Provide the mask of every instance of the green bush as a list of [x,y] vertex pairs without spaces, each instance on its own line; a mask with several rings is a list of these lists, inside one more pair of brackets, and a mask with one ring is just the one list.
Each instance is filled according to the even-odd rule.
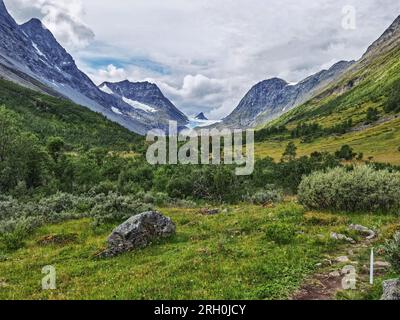
[[2,249],[6,251],[14,251],[19,249],[24,246],[24,241],[29,231],[28,230],[23,224],[19,224],[12,232],[4,233],[0,233],[0,249]]
[[265,233],[267,240],[272,241],[273,241],[278,244],[284,245],[288,244],[292,242],[296,234],[296,230],[294,229],[292,225],[279,223],[275,223],[268,226]]
[[350,171],[345,168],[335,168],[325,172],[316,172],[303,179],[299,187],[299,200],[302,204],[311,209],[325,209],[349,211],[378,211],[385,212],[394,210],[400,208],[400,173],[396,172],[392,173],[387,170],[375,170],[368,166],[359,166]]
[[384,107],[385,112],[389,113],[390,112],[399,112],[400,110],[400,80],[397,80],[394,84],[389,94],[388,98]]
[[94,225],[98,226],[105,223],[122,222],[128,219],[133,216],[153,209],[152,205],[143,203],[135,198],[136,197],[123,196],[113,193],[106,195],[100,195],[96,196],[95,201],[96,205],[91,209],[90,216],[94,218]]
[[270,189],[258,191],[254,194],[245,196],[245,201],[247,201],[253,204],[260,205],[265,205],[277,203],[281,202],[283,198],[282,193],[278,190]]
[[336,157],[341,160],[345,160],[349,161],[354,159],[357,155],[358,154],[354,153],[352,148],[348,145],[343,145],[340,150],[336,151],[335,154]]
[[388,260],[392,265],[396,272],[400,272],[400,232],[397,232],[394,236],[393,240],[388,240],[384,246],[384,251],[386,255]]
[[[94,195],[78,196],[62,193],[58,193],[54,195],[43,199],[38,202],[22,202],[10,197],[1,196],[0,201],[0,244],[8,250],[18,249],[23,243],[23,240],[31,231],[40,226],[49,223],[56,223],[72,219],[77,219],[87,217],[93,218],[95,227],[105,223],[121,222],[135,215],[152,209],[152,205],[143,202],[141,198],[137,196],[125,196],[115,193]],[[162,200],[164,195],[158,194],[151,201],[157,202]],[[149,198],[151,194],[145,194],[143,198]]]

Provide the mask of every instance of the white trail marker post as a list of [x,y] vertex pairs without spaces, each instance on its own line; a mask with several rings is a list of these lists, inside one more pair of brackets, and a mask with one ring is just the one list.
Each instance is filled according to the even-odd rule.
[[370,284],[373,285],[374,283],[374,250],[372,247],[371,251],[370,262]]

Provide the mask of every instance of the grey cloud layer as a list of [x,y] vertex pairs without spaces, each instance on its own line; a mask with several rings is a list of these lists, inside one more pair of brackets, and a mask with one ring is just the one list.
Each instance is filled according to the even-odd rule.
[[[152,80],[160,86],[168,97],[187,113],[192,114],[205,111],[209,117],[218,118],[225,116],[233,109],[251,86],[264,79],[277,76],[293,83],[342,59],[350,60],[359,58],[371,42],[375,40],[400,13],[400,0],[323,0],[319,1],[299,0],[166,0],[115,0],[111,2],[106,0],[65,1],[35,0],[36,4],[46,4],[63,8],[70,18],[69,25],[83,26],[83,30],[70,28],[68,32],[54,24],[48,28],[67,35],[75,34],[78,43],[82,43],[81,38],[91,40],[91,29],[96,33],[96,40],[84,49],[73,52],[79,64],[96,82],[128,79],[133,80]],[[150,68],[131,64],[95,66],[89,62],[95,59],[126,61],[133,57],[154,61],[168,68],[169,73],[160,73]],[[346,5],[354,5],[357,15],[357,30],[346,30],[342,28],[342,8]],[[19,3],[20,12],[32,10],[32,1],[17,0],[14,7]]]

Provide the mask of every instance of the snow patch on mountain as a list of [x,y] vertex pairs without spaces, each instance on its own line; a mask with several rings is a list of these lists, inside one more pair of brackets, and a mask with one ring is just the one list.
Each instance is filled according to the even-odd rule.
[[118,109],[114,107],[111,107],[112,110],[115,114],[122,115],[124,114]]
[[32,44],[37,53],[41,56],[46,58],[46,55],[41,51],[37,45],[37,44],[32,41]]
[[122,97],[123,101],[133,107],[133,108],[142,110],[146,112],[153,113],[158,111],[152,107],[145,104],[141,103],[137,101],[132,100],[125,97]]
[[113,93],[113,92],[105,83],[104,85],[99,87],[100,90],[108,94],[112,95]]

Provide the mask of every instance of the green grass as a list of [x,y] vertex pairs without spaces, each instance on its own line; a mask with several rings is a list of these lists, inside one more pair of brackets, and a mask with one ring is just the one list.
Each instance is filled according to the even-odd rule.
[[[400,51],[398,46],[388,51],[361,61],[352,69],[337,81],[330,85],[315,97],[278,118],[259,127],[271,127],[284,125],[291,130],[301,123],[316,123],[325,128],[331,128],[352,118],[354,128],[362,125],[366,122],[367,109],[372,108],[377,108],[380,117],[384,119],[389,117],[389,121],[384,122],[356,132],[350,132],[344,135],[328,135],[306,144],[300,144],[300,140],[296,140],[299,155],[308,155],[315,151],[324,151],[333,152],[339,149],[342,145],[347,144],[353,147],[356,152],[363,152],[365,158],[374,157],[374,161],[400,164],[400,122],[398,118],[390,119],[394,114],[386,114],[383,110],[385,104],[394,84],[400,79]],[[256,148],[256,155],[261,158],[268,156],[279,160],[289,140],[287,136],[282,135],[258,144]],[[353,82],[355,86],[348,86]]]
[[257,158],[271,157],[276,160],[280,159],[289,141],[294,141],[298,149],[297,151],[299,156],[308,155],[316,151],[334,152],[340,149],[344,145],[349,145],[358,153],[362,152],[365,160],[372,156],[374,161],[395,164],[400,164],[400,119],[396,118],[389,121],[358,132],[351,132],[343,135],[324,137],[316,139],[310,143],[301,143],[300,139],[279,141],[273,140],[267,140],[256,144],[255,150]]
[[[145,249],[125,254],[112,259],[98,259],[93,256],[104,247],[106,238],[114,226],[110,225],[96,231],[92,229],[90,220],[85,219],[42,227],[29,238],[24,248],[12,253],[0,253],[0,299],[268,299],[287,298],[298,288],[304,279],[316,270],[315,265],[327,256],[336,256],[345,250],[346,245],[333,242],[329,236],[332,231],[343,231],[349,223],[359,223],[379,230],[391,230],[398,227],[398,217],[390,215],[377,215],[335,214],[315,212],[305,212],[302,207],[294,203],[287,203],[274,208],[267,208],[245,205],[227,207],[227,212],[214,216],[205,216],[198,214],[199,209],[161,208],[161,212],[171,217],[177,225],[177,234],[172,238],[156,243]],[[41,291],[42,267],[53,264],[57,271],[57,289],[53,291]],[[64,243],[45,245],[42,240],[48,235],[61,235],[60,239],[73,239]],[[274,240],[275,235],[271,230],[289,230],[290,236],[281,241],[281,236]],[[387,236],[388,231],[381,234]]]

